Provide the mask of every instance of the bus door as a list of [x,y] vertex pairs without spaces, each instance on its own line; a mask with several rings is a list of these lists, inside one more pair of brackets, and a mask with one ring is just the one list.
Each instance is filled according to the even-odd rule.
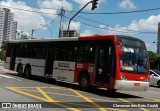
[[95,83],[100,85],[109,84],[110,82],[110,78],[112,67],[111,69],[112,63],[111,48],[112,48],[111,45],[107,45],[107,43],[103,42],[105,43],[100,43],[98,47],[97,45],[97,49],[96,53],[97,51],[96,58],[97,56],[96,61],[96,68],[95,79]]
[[12,49],[11,48],[11,53],[10,64],[10,68],[8,69],[13,70],[14,70],[15,66],[16,53],[16,47],[14,45]]
[[53,68],[54,55],[53,54],[53,46],[52,45],[48,45],[47,48],[46,58],[45,65],[45,76],[47,76],[51,77],[52,76]]

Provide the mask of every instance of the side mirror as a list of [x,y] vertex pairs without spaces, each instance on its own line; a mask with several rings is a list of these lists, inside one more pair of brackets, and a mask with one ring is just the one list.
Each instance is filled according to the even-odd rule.
[[154,74],[152,74],[150,75],[154,77]]
[[118,55],[121,56],[122,56],[122,43],[118,42],[116,42],[116,43],[118,50]]

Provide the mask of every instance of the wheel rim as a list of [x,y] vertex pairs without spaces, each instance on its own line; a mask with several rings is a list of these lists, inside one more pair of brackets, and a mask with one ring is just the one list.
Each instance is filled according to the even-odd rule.
[[29,74],[29,69],[27,67],[26,72],[27,77]]
[[26,77],[29,77],[30,75],[30,69],[28,68],[27,67],[25,73]]
[[19,65],[18,72],[19,73],[17,74],[22,75],[22,69]]
[[82,78],[81,81],[81,83],[82,87],[86,87],[88,82],[86,78]]

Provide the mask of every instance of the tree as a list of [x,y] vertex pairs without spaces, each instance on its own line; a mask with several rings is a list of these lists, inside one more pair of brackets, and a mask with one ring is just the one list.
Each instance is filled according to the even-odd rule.
[[6,44],[4,43],[2,43],[2,46],[0,48],[0,60],[4,60],[4,58],[6,50]]
[[151,51],[148,51],[150,60],[150,68],[152,69],[157,68],[157,63],[158,57],[156,53]]

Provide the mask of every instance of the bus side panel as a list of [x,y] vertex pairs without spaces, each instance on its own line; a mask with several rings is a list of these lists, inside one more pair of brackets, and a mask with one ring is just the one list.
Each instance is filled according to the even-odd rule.
[[5,69],[9,69],[10,65],[10,57],[6,57],[6,62],[5,60],[4,67]]
[[78,82],[78,78],[81,71],[84,71],[88,73],[90,78],[90,85],[93,85],[94,83],[94,79],[93,81],[94,77],[93,79],[94,68],[94,64],[90,63],[85,63],[77,62],[75,66],[75,72],[74,81],[77,82]]
[[116,75],[115,79],[117,80],[121,80],[120,71],[120,59],[119,61],[120,57],[118,54],[118,51],[119,49],[117,45],[116,46],[116,42],[114,43],[115,45],[115,50],[116,56],[115,54],[116,58],[115,56],[116,60]]
[[74,76],[75,66],[75,62],[60,61],[54,61],[53,65],[54,63],[53,72],[53,77],[54,79],[63,81],[74,82]]
[[38,59],[33,59],[27,58],[29,59],[25,58],[16,58],[16,66],[15,71],[17,68],[18,64],[22,64],[23,66],[23,73],[26,65],[27,64],[29,64],[31,67],[31,74],[34,75],[43,77],[44,75],[45,61],[46,60]]
[[115,77],[111,76],[110,77],[110,85],[109,83],[110,86],[109,87],[110,89],[114,89],[115,83]]
[[119,57],[120,57],[118,53],[119,48],[118,47],[116,43],[116,39],[114,39],[114,43],[115,57],[115,63],[112,64],[116,64],[115,65],[114,69],[115,67],[114,71],[115,69],[114,75],[113,73],[110,77],[110,83],[109,87],[110,89],[114,89],[115,85],[115,81],[118,80],[119,80],[121,79],[120,74],[120,62]]

